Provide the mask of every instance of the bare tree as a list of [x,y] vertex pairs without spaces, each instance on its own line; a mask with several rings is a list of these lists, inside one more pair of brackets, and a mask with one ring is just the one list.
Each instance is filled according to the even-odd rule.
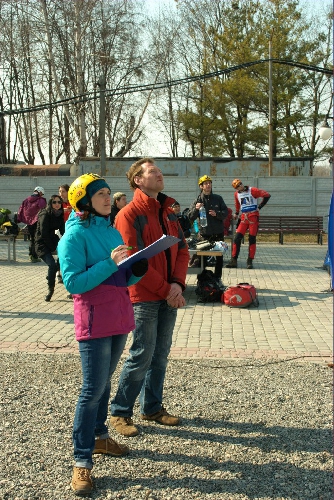
[[[15,27],[9,42],[4,43],[4,53],[8,61],[7,74],[0,74],[4,84],[3,107],[22,108],[22,114],[14,114],[14,121],[9,117],[11,134],[16,133],[22,154],[27,162],[34,163],[37,153],[43,162],[47,150],[50,160],[55,156],[58,161],[65,153],[67,163],[71,159],[98,152],[99,134],[98,125],[99,121],[98,92],[96,85],[100,76],[104,74],[107,84],[107,135],[111,155],[126,155],[140,141],[142,133],[141,124],[153,92],[133,94],[122,90],[129,86],[154,80],[157,76],[151,72],[153,68],[142,41],[145,20],[140,6],[136,0],[117,0],[110,2],[99,0],[75,0],[69,2],[42,0],[18,0],[13,8],[12,2],[1,2],[4,15],[0,20],[0,26],[10,19]],[[35,106],[41,106],[34,115]]]

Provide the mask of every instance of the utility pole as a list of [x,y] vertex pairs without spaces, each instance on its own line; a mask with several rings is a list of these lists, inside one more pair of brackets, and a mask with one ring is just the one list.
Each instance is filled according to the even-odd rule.
[[105,127],[106,105],[105,96],[106,84],[105,75],[101,75],[99,80],[100,94],[100,104],[99,127],[99,133],[100,155],[100,175],[105,178],[106,172],[106,155],[105,132]]
[[6,131],[5,125],[5,121],[4,117],[1,113],[0,116],[0,164],[4,164],[7,163],[6,152],[6,136],[5,129]]
[[273,163],[273,135],[272,112],[272,42],[270,37],[269,42],[269,145],[269,154],[268,175],[272,177]]

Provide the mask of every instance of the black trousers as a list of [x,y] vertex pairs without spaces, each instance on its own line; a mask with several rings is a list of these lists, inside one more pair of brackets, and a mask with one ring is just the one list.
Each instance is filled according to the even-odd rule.
[[35,249],[35,235],[37,227],[37,220],[35,223],[31,225],[27,225],[27,229],[30,236],[29,253],[29,255],[36,259],[37,257],[37,255]]
[[[215,265],[214,274],[216,278],[220,279],[222,278],[223,260],[223,256],[216,256],[216,260]],[[224,241],[224,234],[222,233],[216,233],[218,234],[206,235],[201,235],[202,238],[211,242],[222,241]],[[204,269],[207,265],[207,263],[208,257],[204,256]]]

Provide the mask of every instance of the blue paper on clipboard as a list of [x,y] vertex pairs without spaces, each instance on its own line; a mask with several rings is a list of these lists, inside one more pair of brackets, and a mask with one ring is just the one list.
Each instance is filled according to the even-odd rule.
[[134,263],[144,258],[148,259],[165,250],[180,241],[180,239],[176,237],[168,235],[163,235],[160,239],[151,244],[145,248],[133,254],[122,261],[118,265],[118,267],[129,268]]

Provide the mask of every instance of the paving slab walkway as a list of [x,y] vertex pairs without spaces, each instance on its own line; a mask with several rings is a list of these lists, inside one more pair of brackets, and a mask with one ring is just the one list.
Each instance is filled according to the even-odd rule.
[[[258,248],[253,270],[246,270],[246,244],[242,249],[238,269],[223,269],[223,285],[234,285],[240,282],[249,282],[257,287],[259,298],[259,308],[231,309],[219,303],[200,304],[195,293],[197,269],[189,269],[187,277],[186,306],[178,311],[177,319],[170,356],[174,358],[293,358],[324,363],[333,360],[333,294],[330,290],[329,274],[322,269],[327,247],[314,244],[261,244]],[[7,244],[0,241],[0,352],[24,351],[38,353],[52,352],[59,353],[77,353],[77,344],[74,338],[72,304],[63,285],[57,283],[54,295],[50,303],[44,301],[46,290],[46,266],[43,262],[32,264],[28,259],[28,242],[17,240],[17,262],[7,262]]]

